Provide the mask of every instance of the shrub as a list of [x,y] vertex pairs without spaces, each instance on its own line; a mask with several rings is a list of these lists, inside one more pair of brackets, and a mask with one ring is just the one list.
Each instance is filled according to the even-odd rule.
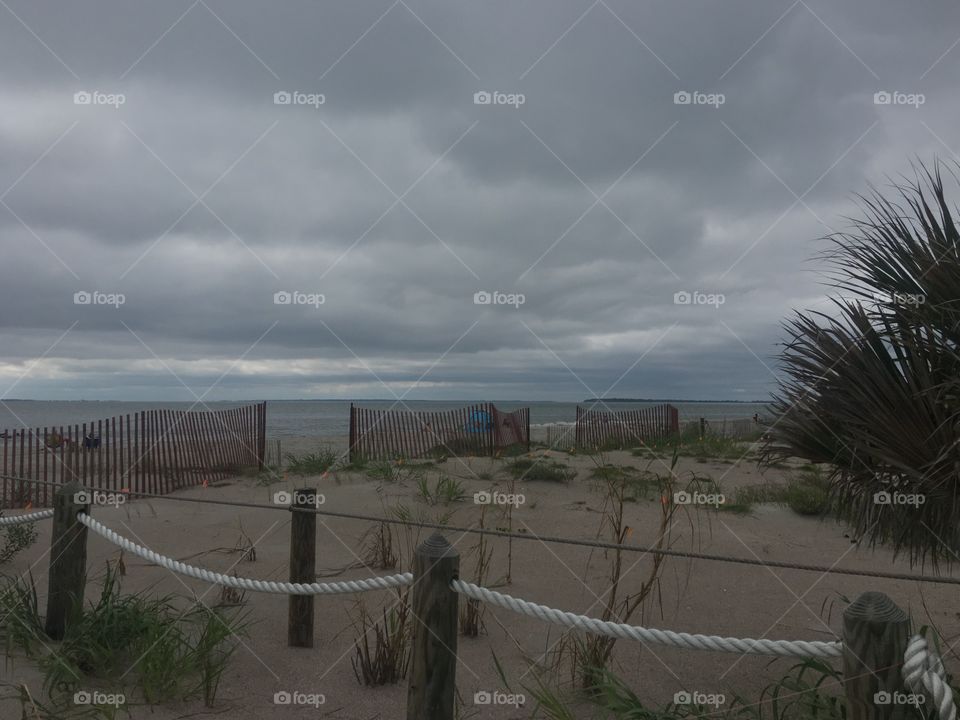
[[323,448],[315,452],[301,455],[287,454],[287,468],[289,472],[298,475],[322,475],[335,465],[339,459],[339,455],[335,450],[328,448]]
[[507,465],[507,470],[517,479],[523,479],[532,481],[565,482],[575,476],[576,472],[564,464],[541,458],[520,458]]

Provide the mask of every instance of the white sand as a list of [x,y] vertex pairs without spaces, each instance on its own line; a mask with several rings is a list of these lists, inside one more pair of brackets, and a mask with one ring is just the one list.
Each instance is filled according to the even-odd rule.
[[[839,632],[844,600],[867,590],[882,590],[914,615],[916,626],[933,622],[950,638],[960,629],[955,607],[956,587],[755,567],[715,562],[667,559],[660,589],[661,600],[631,619],[636,624],[726,636],[826,640]],[[197,701],[131,710],[134,718],[226,717],[243,719],[321,717],[362,720],[405,717],[406,685],[372,689],[359,686],[351,668],[356,596],[320,597],[316,599],[316,644],[312,650],[286,647],[287,597],[249,593],[246,605],[253,623],[224,676],[214,710]],[[134,502],[122,508],[95,508],[95,516],[122,534],[167,555],[223,572],[233,569],[245,577],[287,579],[290,517],[285,512],[155,500]],[[682,518],[673,529],[673,548],[695,548],[711,553],[863,569],[911,571],[905,560],[894,561],[887,550],[872,551],[852,544],[838,525],[796,515],[786,508],[762,506],[749,516],[710,512]],[[478,718],[529,718],[532,707],[530,662],[555,644],[561,634],[558,627],[493,608],[485,616],[486,633],[477,639],[459,638],[458,687],[469,715]],[[448,507],[431,506],[419,499],[414,482],[381,485],[360,474],[336,473],[326,478],[293,478],[268,488],[247,477],[225,485],[182,492],[182,496],[270,503],[274,491],[316,485],[325,496],[327,509],[378,515],[400,502],[422,517],[434,519],[452,512],[451,524],[473,525],[482,511],[472,501],[473,492],[510,483],[503,459],[449,459],[439,470],[462,481],[468,500]],[[653,707],[667,703],[680,688],[758,698],[761,688],[784,675],[793,661],[654,647],[623,641],[617,644],[614,669]],[[512,584],[499,589],[519,597],[598,617],[598,597],[606,591],[609,559],[603,551],[517,539],[513,544]],[[527,502],[513,514],[514,530],[593,540],[600,530],[602,494],[588,478],[593,460],[553,452],[549,455],[579,470],[576,480],[564,485],[536,482],[519,483]],[[209,605],[219,602],[221,590],[127,556],[123,590],[196,595]],[[357,562],[361,535],[372,523],[321,517],[318,524],[318,574]],[[729,495],[736,487],[765,481],[784,482],[790,470],[759,471],[751,461],[731,464],[683,459],[678,469],[684,480],[693,472],[714,477]],[[514,692],[527,692],[527,708],[473,706],[474,692],[503,689],[495,670],[494,655],[504,664]],[[657,531],[659,503],[653,499],[627,505],[627,518],[636,544],[651,544]],[[44,599],[50,522],[40,525],[40,541],[4,570],[17,573],[32,569]],[[95,598],[105,562],[117,556],[117,549],[93,534],[88,542],[88,598]],[[30,660],[20,658],[2,670],[5,683],[26,683],[34,695],[43,697],[41,678]],[[274,705],[274,693],[283,690],[325,694],[322,710]],[[476,536],[446,535],[461,552],[461,576],[473,580]],[[651,558],[629,552],[624,586],[635,587],[646,576]],[[233,547],[243,532],[256,543],[256,562],[239,562],[236,554],[208,551]],[[507,541],[496,539],[489,585],[506,572]],[[617,452],[606,455],[606,462],[637,465],[666,473],[664,465]],[[284,439],[283,452],[301,452],[318,447],[319,438]],[[375,610],[395,597],[387,592],[366,593],[361,599]],[[0,717],[20,717],[19,702],[1,701]],[[350,569],[335,579],[360,578],[385,572]],[[419,536],[398,530],[400,544],[413,545]],[[488,511],[488,526],[504,525]],[[480,473],[493,473],[494,482],[478,479]]]

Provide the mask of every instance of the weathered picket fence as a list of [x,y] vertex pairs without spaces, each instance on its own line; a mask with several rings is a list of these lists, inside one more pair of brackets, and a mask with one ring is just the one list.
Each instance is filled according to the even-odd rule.
[[632,410],[600,411],[577,406],[575,438],[577,447],[601,448],[613,445],[621,447],[633,447],[645,442],[666,437],[679,431],[679,410],[668,403],[646,408]]
[[[73,479],[86,486],[108,490],[165,493],[180,488],[229,477],[245,466],[262,467],[265,450],[266,402],[253,405],[214,411],[185,411],[154,409],[80,424],[6,430],[0,433],[0,466],[4,477],[0,482],[0,507],[49,506],[53,495],[47,483],[61,484]],[[45,481],[39,484],[6,479],[8,475]]]
[[499,451],[518,446],[529,449],[530,440],[529,407],[510,412],[501,411],[491,403],[481,403],[463,408],[437,412],[397,410],[382,410],[350,406],[349,445],[350,459],[389,459],[426,457],[440,455],[494,455]]

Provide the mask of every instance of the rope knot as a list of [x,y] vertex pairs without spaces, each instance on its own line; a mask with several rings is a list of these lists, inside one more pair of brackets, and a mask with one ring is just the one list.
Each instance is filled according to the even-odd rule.
[[914,693],[923,694],[934,701],[940,720],[956,720],[956,709],[952,690],[947,682],[945,669],[939,654],[929,648],[926,640],[923,635],[918,634],[911,638],[906,649],[902,671],[905,683]]

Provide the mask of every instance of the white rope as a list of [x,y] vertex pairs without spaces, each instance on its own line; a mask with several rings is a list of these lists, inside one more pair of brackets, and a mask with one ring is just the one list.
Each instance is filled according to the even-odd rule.
[[476,600],[500,606],[506,609],[560,625],[615,638],[636,640],[682,648],[804,658],[811,657],[826,658],[839,657],[842,652],[840,642],[792,641],[761,639],[744,639],[673,632],[668,630],[652,629],[605,621],[551,608],[503,594],[460,580],[453,580],[451,586],[454,591]]
[[923,635],[915,635],[910,639],[905,654],[902,673],[906,684],[913,692],[919,694],[924,693],[934,701],[940,720],[956,720],[957,714],[951,687],[947,684],[945,670],[941,659],[938,654],[930,650]]
[[306,584],[257,580],[230,576],[189,565],[162,555],[124,538],[86,514],[81,512],[77,516],[78,520],[94,532],[125,550],[172,571],[215,584],[253,591],[293,595],[307,595],[352,593],[397,587],[411,584],[413,579],[410,573],[339,582]]
[[52,517],[54,513],[54,509],[48,509],[27,514],[14,516],[0,517],[0,526],[8,526],[40,520]]

